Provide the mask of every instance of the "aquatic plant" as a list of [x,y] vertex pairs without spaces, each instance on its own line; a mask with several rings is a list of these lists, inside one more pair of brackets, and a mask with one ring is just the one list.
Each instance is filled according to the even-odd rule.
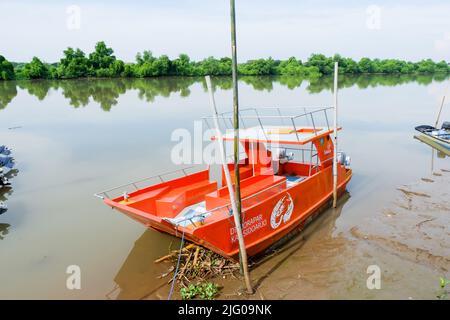
[[450,284],[450,280],[442,277],[440,279],[440,284],[441,288],[445,288],[446,286]]
[[437,298],[443,300],[448,298],[449,291],[447,288],[448,285],[450,285],[450,279],[448,279],[441,277],[440,280],[440,290],[437,296]]
[[210,282],[204,282],[206,283],[191,284],[187,287],[181,288],[180,293],[183,300],[189,300],[193,299],[198,298],[202,300],[211,300],[215,298],[219,292],[219,287],[217,284]]

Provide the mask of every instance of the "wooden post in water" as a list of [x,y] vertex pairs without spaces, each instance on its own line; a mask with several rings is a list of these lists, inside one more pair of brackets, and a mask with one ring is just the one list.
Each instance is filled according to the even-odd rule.
[[337,144],[338,140],[337,138],[338,124],[337,118],[338,98],[337,96],[338,92],[338,62],[335,62],[334,71],[334,136],[333,134],[334,140],[334,146],[333,169],[333,208],[337,208],[337,184],[338,180],[337,165],[337,154],[338,148]]
[[[237,51],[236,28],[235,0],[230,0],[231,37],[232,65],[233,98],[234,124],[234,163],[236,204],[239,221],[235,221],[237,225],[242,223],[241,218],[241,212],[242,208],[241,203],[240,180],[239,159],[239,111],[238,88],[238,74]],[[245,279],[247,291],[247,293],[252,294],[253,292],[248,272],[248,267],[247,256],[244,241],[242,237],[242,245],[240,249],[240,261],[241,269]],[[240,224],[239,228],[241,228]]]
[[[232,60],[232,73],[233,91],[234,135],[234,164],[235,184],[237,208],[240,219],[241,217],[241,205],[240,182],[239,157],[239,111],[238,88],[238,81],[237,58],[237,52],[236,29],[235,2],[235,0],[230,0],[231,29],[231,38]],[[241,261],[241,265],[245,262]]]
[[[230,0],[230,12],[231,38],[232,72],[233,96],[233,116],[234,138],[234,148],[233,146],[234,153],[233,157],[234,161],[234,173],[235,193],[237,209],[239,215],[239,219],[241,219],[241,204],[240,181],[239,158],[239,111],[238,88],[237,52],[236,29],[235,4],[235,0]],[[243,266],[244,262],[241,256],[239,256],[240,261],[241,273],[244,273]]]
[[209,93],[210,98],[210,102],[213,112],[214,124],[216,128],[216,135],[219,146],[222,164],[226,180],[230,198],[236,230],[238,238],[240,257],[242,260],[242,264],[245,281],[246,288],[248,293],[252,294],[253,290],[250,279],[248,269],[247,257],[244,239],[242,231],[242,227],[240,221],[239,212],[237,207],[237,203],[234,192],[233,188],[233,184],[228,167],[227,163],[226,158],[222,135],[220,129],[218,119],[218,114],[215,102],[211,81],[210,76],[205,77]]

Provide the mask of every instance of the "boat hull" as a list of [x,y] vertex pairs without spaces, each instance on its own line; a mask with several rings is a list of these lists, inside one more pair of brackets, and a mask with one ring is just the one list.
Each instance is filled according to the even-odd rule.
[[[314,174],[295,186],[285,188],[249,206],[243,205],[243,225],[244,238],[248,255],[252,257],[261,253],[290,234],[302,230],[307,223],[321,211],[330,206],[333,194],[332,185],[332,170],[331,166]],[[179,237],[183,237],[187,240],[207,248],[225,257],[237,260],[239,253],[237,237],[232,217],[222,212],[213,214],[203,225],[192,228],[187,228],[173,225],[165,220],[107,199],[104,200],[107,204],[148,227],[163,232]],[[339,165],[338,195],[342,194],[351,178],[352,174],[351,170]]]
[[427,135],[419,134],[417,135],[415,135],[414,138],[426,144],[432,148],[445,155],[450,157],[450,147],[446,147],[436,142],[432,139],[428,138],[428,136]]
[[447,150],[447,152],[450,152],[450,142],[446,141],[447,140],[437,138],[431,135],[424,133],[420,132],[419,137],[426,141],[431,142],[437,144],[441,147]]

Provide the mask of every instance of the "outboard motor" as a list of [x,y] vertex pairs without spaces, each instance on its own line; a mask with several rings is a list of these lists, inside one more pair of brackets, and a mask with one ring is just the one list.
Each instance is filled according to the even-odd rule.
[[15,164],[14,162],[14,158],[9,156],[5,156],[7,157],[0,157],[0,167],[5,167],[11,169],[13,168]]
[[3,168],[0,168],[0,187],[6,186],[10,186],[11,184],[9,180],[5,175],[3,171]]
[[278,158],[281,164],[287,163],[288,161],[292,161],[294,158],[294,153],[292,152],[286,152],[286,149],[282,148],[283,149],[279,149],[278,156]]
[[450,122],[448,121],[444,121],[446,122],[443,122],[441,129],[448,131],[450,131]]
[[346,153],[342,152],[338,152],[337,155],[337,159],[338,163],[340,163],[344,165],[345,167],[349,167],[351,163],[351,159],[350,156],[347,156]]
[[6,204],[2,201],[0,201],[0,215],[7,211],[7,209],[8,209]]
[[7,147],[4,145],[0,145],[0,154],[5,155],[7,156],[11,154],[11,150]]

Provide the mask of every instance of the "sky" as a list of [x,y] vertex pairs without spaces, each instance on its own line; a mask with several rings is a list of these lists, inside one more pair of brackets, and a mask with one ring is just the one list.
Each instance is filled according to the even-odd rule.
[[[58,62],[67,46],[79,48],[88,53],[92,51],[96,42],[103,40],[113,48],[117,57],[128,62],[134,61],[136,53],[149,49],[156,55],[166,54],[173,58],[184,52],[197,61],[210,56],[221,57],[230,55],[229,0],[156,0],[140,1],[54,0],[0,0],[0,53],[10,61],[25,62],[36,56],[47,62]],[[356,59],[363,57],[378,58],[396,58],[415,61],[427,58],[450,61],[450,0],[431,0],[427,1],[409,0],[388,1],[384,0],[323,0],[309,1],[293,0],[236,0],[238,45],[238,59],[243,62],[249,59],[270,57],[282,59],[294,56],[303,60],[313,53],[332,55],[336,53]]]

